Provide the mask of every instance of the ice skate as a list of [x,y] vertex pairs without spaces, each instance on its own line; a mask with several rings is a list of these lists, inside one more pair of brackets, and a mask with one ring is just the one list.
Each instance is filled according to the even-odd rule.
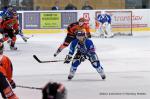
[[103,80],[106,79],[106,76],[102,67],[100,67],[96,69],[97,71],[100,75]]
[[104,79],[102,80],[106,79],[106,77],[104,73],[105,72],[101,72],[100,74],[102,79]]
[[75,75],[70,75],[69,73],[68,80],[71,80],[74,76]]
[[70,74],[68,76],[68,80],[70,80],[74,77],[75,73],[75,71],[70,71]]
[[17,47],[13,46],[15,47],[11,46],[10,45],[10,49],[13,50],[17,50]]

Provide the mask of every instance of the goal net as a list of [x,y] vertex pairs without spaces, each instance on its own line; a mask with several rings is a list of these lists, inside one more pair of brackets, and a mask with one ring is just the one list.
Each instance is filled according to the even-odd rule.
[[[111,31],[114,36],[132,36],[132,11],[107,11],[105,12],[111,16]],[[96,16],[101,13],[102,12],[98,12],[97,11]]]

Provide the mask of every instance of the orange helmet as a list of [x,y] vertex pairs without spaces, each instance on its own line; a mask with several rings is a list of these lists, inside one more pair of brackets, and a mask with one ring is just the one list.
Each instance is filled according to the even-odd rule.
[[79,22],[85,22],[87,20],[85,18],[81,18],[80,17]]

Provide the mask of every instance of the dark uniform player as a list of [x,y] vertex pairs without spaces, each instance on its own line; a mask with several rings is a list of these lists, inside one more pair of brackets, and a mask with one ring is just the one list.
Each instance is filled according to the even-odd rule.
[[12,89],[13,88],[17,87],[16,86],[15,83],[12,79],[13,69],[12,64],[10,60],[7,56],[3,55],[3,45],[4,44],[0,43],[0,93],[1,93],[3,98],[6,99],[19,99],[15,94]]
[[54,82],[50,82],[47,84],[46,85],[43,89],[42,91],[43,97],[42,99],[66,99],[67,97],[67,93],[65,88],[63,84]]
[[10,49],[15,50],[17,50],[17,47],[15,47],[16,37],[15,32],[18,31],[18,24],[19,26],[17,18],[17,13],[14,13],[13,18],[12,19],[6,20],[2,23],[1,23],[0,27],[2,31],[3,36],[4,37],[0,39],[0,43],[1,41],[2,43],[8,40],[8,38],[11,38]]
[[84,22],[87,21],[83,18],[80,18],[78,22],[73,23],[68,26],[67,31],[67,35],[65,39],[63,44],[61,45],[60,46],[54,55],[56,57],[62,50],[68,46],[71,42],[72,41],[75,39],[76,39],[76,35],[75,32],[79,30],[84,30],[86,32],[86,36],[89,38],[91,38],[90,29],[88,24]]
[[[18,16],[17,11],[12,7],[14,6],[7,6],[9,7],[4,7],[3,11],[0,13],[0,23],[3,24],[3,22],[8,21],[6,20],[13,19],[15,17],[16,17],[18,21]],[[15,32],[16,36],[18,33],[24,41],[27,42],[28,37],[24,36],[24,35],[21,29],[20,28]],[[1,33],[1,29],[0,31]],[[15,13],[15,14],[14,15],[14,13]]]
[[68,77],[69,80],[73,78],[77,69],[77,68],[81,63],[82,62],[86,59],[87,59],[91,62],[92,66],[96,69],[99,74],[101,75],[102,79],[105,79],[105,76],[104,71],[101,64],[95,51],[95,48],[92,41],[90,39],[86,38],[85,33],[82,31],[78,31],[76,35],[76,38],[78,39],[76,39],[71,42],[69,53],[66,57],[65,60],[64,64],[65,63],[70,63],[71,60],[73,55],[74,55],[75,50],[77,50],[77,52],[74,57],[72,61],[72,65],[70,69],[70,73]]

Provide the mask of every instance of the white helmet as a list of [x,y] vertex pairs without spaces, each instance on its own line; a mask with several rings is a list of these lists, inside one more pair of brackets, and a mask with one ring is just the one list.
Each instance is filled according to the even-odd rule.
[[101,11],[101,14],[104,15],[107,13],[105,11]]

